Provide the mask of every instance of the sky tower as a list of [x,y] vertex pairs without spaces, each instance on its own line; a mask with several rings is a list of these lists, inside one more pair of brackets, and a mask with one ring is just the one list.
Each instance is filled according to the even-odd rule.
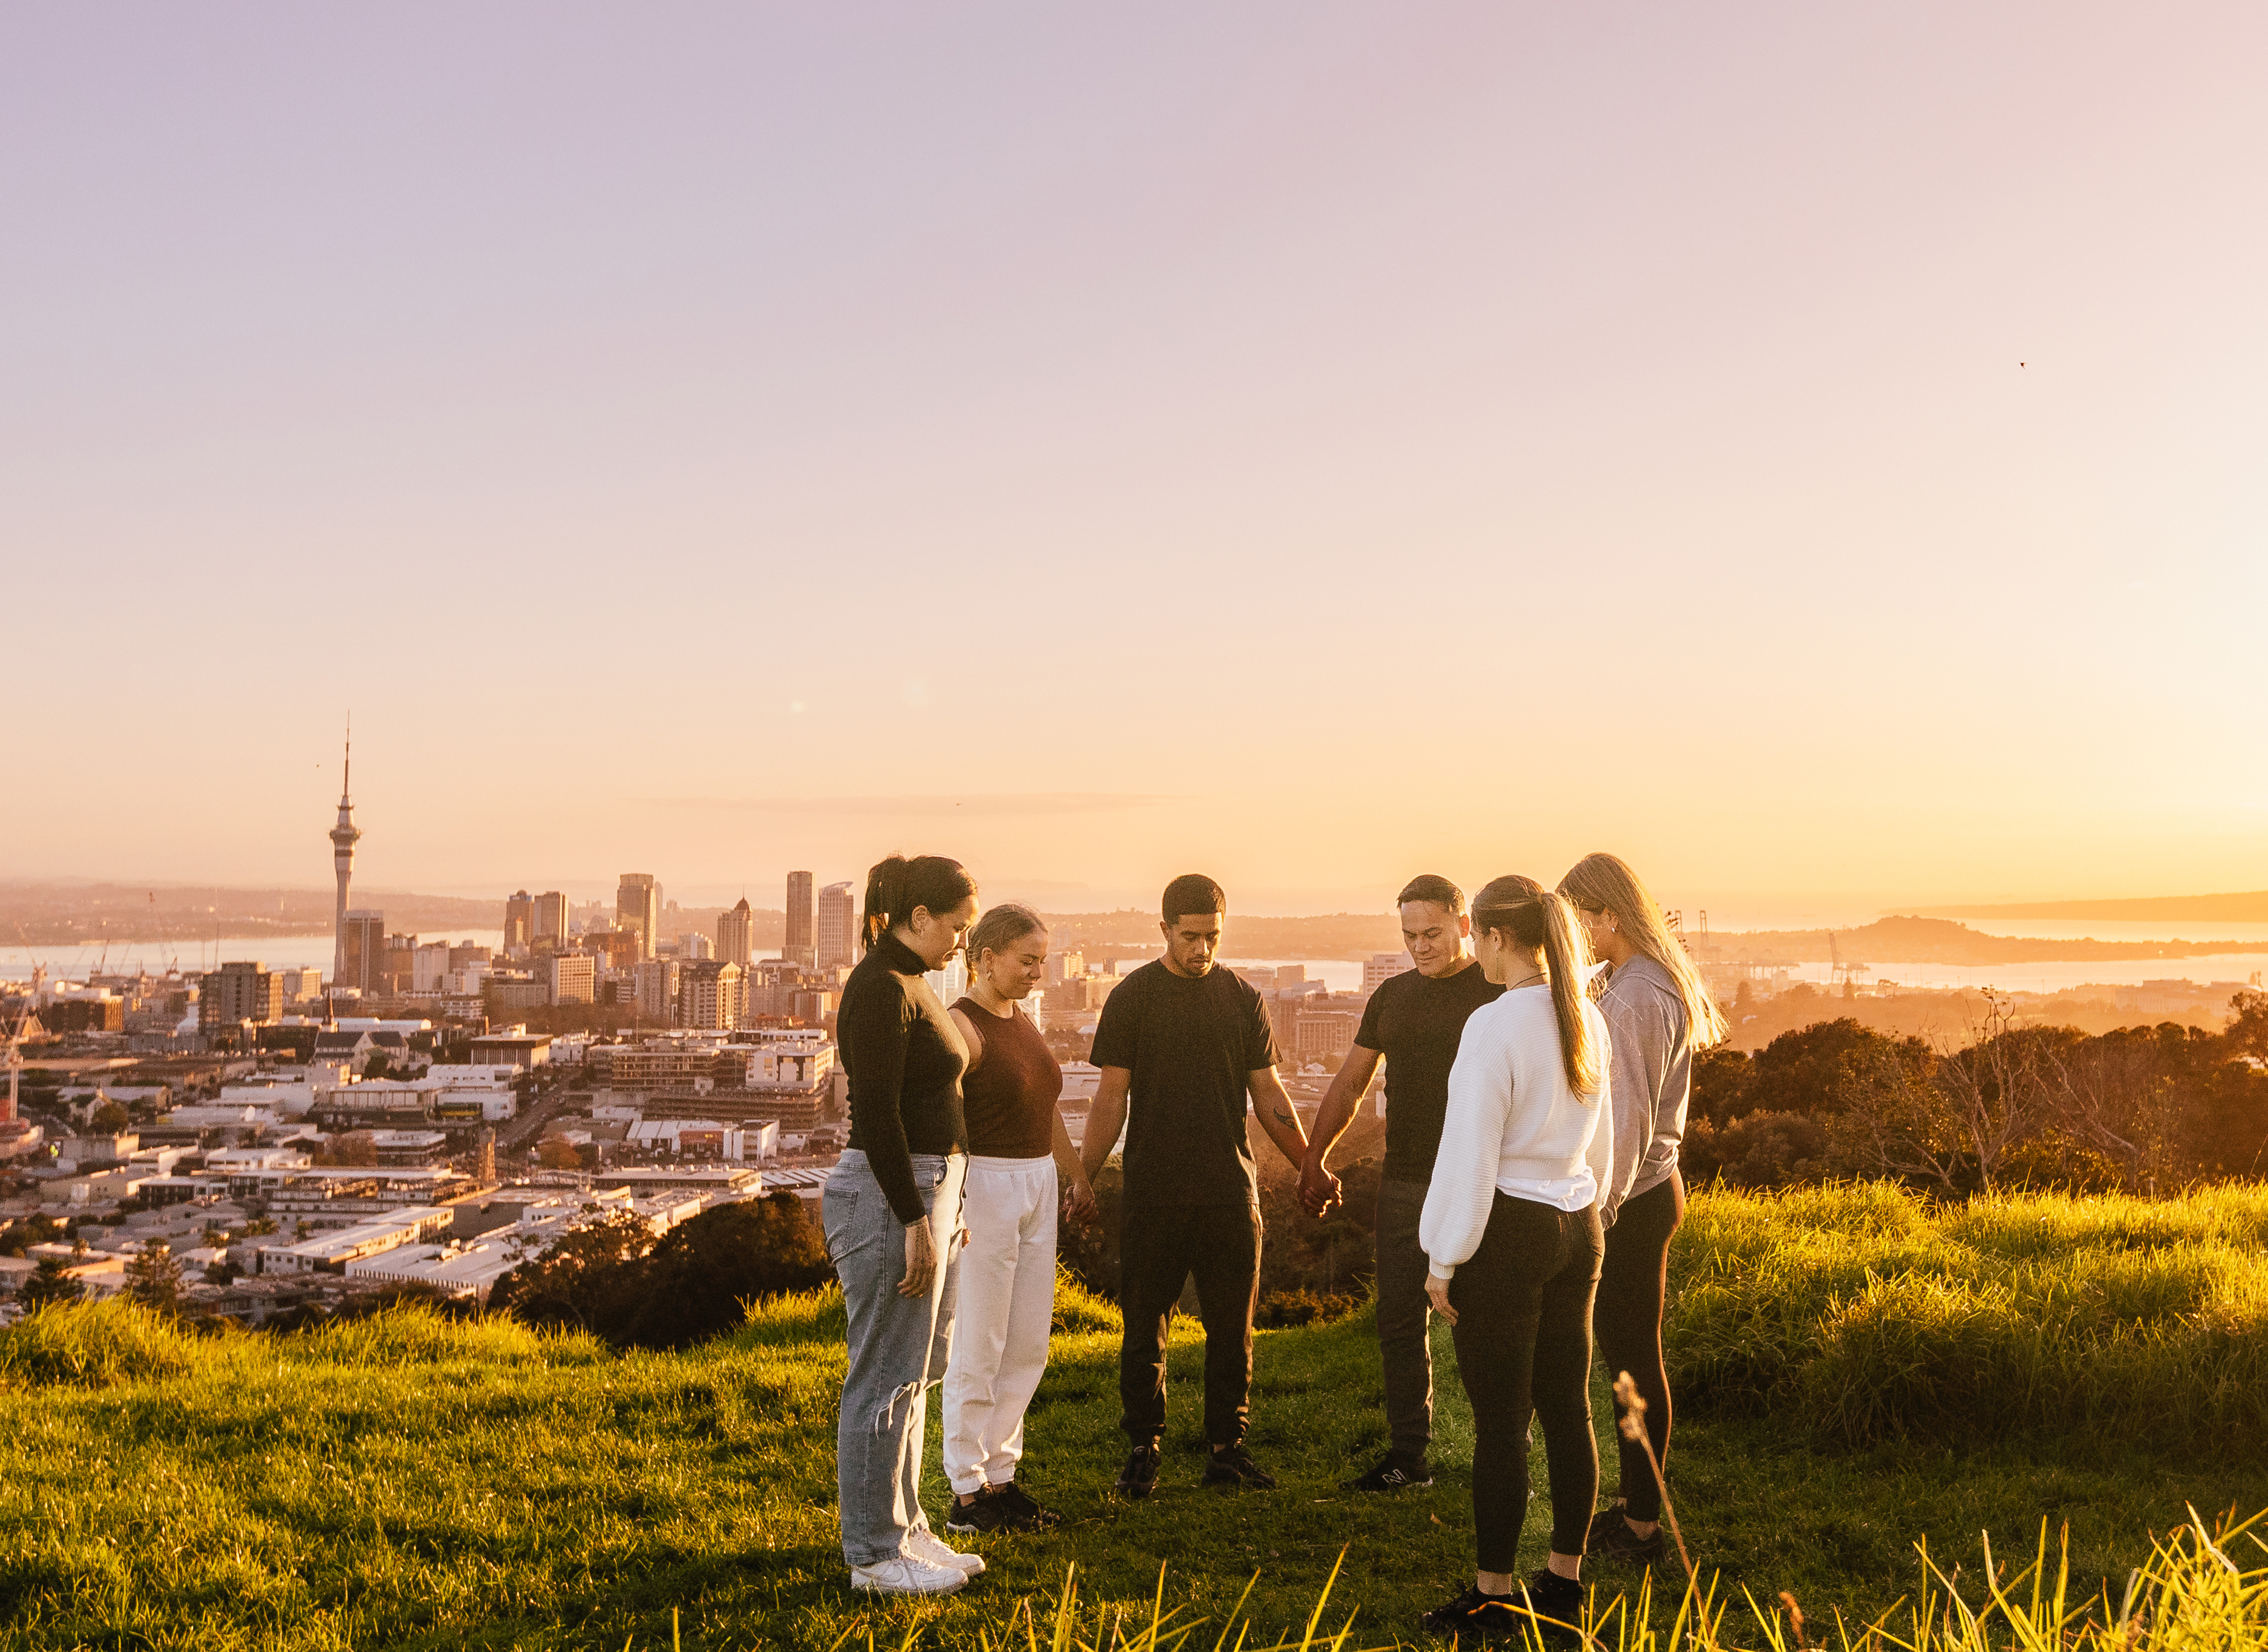
[[331,980],[338,983],[345,975],[348,899],[356,844],[362,833],[353,824],[350,798],[351,736],[350,721],[345,747],[342,791],[336,823],[328,834],[334,847],[336,883],[336,907],[335,927],[335,962]]

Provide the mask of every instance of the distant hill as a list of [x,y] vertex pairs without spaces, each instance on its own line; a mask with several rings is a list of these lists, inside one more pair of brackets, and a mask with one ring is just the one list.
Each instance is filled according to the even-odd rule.
[[1926,907],[1913,909],[1922,916],[2109,921],[2268,922],[2268,890],[2245,892],[2114,899],[2073,900],[2033,903]]
[[2103,941],[2088,938],[2065,940],[1992,936],[1942,918],[1906,914],[1885,918],[1867,926],[1834,931],[1831,951],[1829,930],[1719,932],[1709,937],[1715,957],[1735,959],[1745,953],[1752,961],[1820,962],[1837,953],[1845,962],[1983,965],[2192,958],[2228,953],[2268,953],[2268,942],[2204,941]]

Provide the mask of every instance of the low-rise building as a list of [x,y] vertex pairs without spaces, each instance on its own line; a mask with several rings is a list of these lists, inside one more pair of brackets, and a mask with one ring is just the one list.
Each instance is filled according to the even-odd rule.
[[494,1068],[508,1067],[524,1071],[545,1064],[551,1059],[552,1039],[545,1035],[529,1034],[523,1026],[502,1032],[483,1034],[470,1039],[468,1061],[470,1065]]
[[451,1210],[428,1207],[411,1207],[395,1210],[355,1224],[291,1243],[260,1245],[255,1250],[256,1271],[263,1274],[343,1273],[348,1263],[447,1231],[453,1218]]

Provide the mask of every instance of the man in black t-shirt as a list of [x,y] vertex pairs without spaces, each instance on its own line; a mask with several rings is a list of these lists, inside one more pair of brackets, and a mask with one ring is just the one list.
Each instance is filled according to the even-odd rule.
[[1375,1237],[1377,1324],[1383,1367],[1390,1446],[1386,1457],[1363,1476],[1342,1483],[1347,1490],[1384,1491],[1428,1484],[1432,1388],[1425,1258],[1418,1229],[1443,1128],[1449,1076],[1467,1017],[1506,990],[1488,981],[1473,954],[1464,895],[1449,879],[1426,874],[1413,880],[1398,897],[1402,927],[1415,970],[1383,980],[1372,993],[1352,1047],[1322,1105],[1302,1166],[1300,1199],[1310,1214],[1322,1215],[1336,1201],[1339,1184],[1325,1165],[1328,1153],[1349,1125],[1382,1056],[1386,1064],[1387,1151],[1379,1193]]
[[1264,1131],[1296,1168],[1307,1148],[1297,1115],[1274,1068],[1278,1055],[1264,1007],[1255,989],[1216,962],[1225,923],[1225,896],[1212,879],[1192,873],[1169,884],[1161,904],[1166,956],[1132,973],[1105,1001],[1091,1054],[1101,1075],[1081,1148],[1090,1181],[1101,1171],[1125,1122],[1120,1297],[1124,1325],[1121,1358],[1122,1425],[1133,1448],[1116,1488],[1126,1497],[1145,1497],[1155,1486],[1166,1409],[1166,1344],[1169,1316],[1187,1281],[1194,1275],[1205,1334],[1205,1435],[1211,1448],[1207,1483],[1270,1488],[1276,1484],[1244,1449],[1262,1233],[1256,1171],[1246,1127],[1247,1097]]

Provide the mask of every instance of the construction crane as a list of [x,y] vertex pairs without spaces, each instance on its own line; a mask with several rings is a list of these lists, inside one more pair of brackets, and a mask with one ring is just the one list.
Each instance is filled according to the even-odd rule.
[[1828,933],[1830,949],[1831,982],[1855,991],[1858,975],[1871,973],[1871,966],[1860,962],[1845,963],[1841,958],[1834,931],[1830,929]]

